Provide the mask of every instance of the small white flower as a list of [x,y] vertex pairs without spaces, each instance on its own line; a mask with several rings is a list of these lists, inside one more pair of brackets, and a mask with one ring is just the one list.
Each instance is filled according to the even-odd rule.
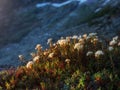
[[63,37],[60,38],[61,40],[65,38]]
[[26,66],[27,68],[31,69],[34,63],[33,61],[29,61]]
[[83,37],[85,40],[87,38],[87,34],[84,34]]
[[117,44],[117,41],[113,40],[111,41],[110,41],[109,45],[113,46]]
[[53,43],[53,46],[56,46],[56,43]]
[[38,56],[37,56],[33,58],[33,62],[39,62],[40,57]]
[[71,37],[66,37],[66,39],[69,43],[71,39]]
[[52,42],[52,38],[49,38],[47,42],[47,44],[50,44]]
[[79,43],[84,44],[85,43],[84,39],[80,38],[82,39],[79,39]]
[[119,41],[118,46],[120,46],[120,42]]
[[44,51],[43,55],[46,55],[44,56],[48,55],[48,52],[47,51]]
[[51,53],[48,55],[49,58],[53,58],[54,54],[55,53]]
[[62,40],[58,40],[57,43],[61,46],[67,45],[68,43],[69,42],[65,39],[60,39]]
[[41,44],[37,44],[35,48],[35,50],[41,50],[42,48]]
[[77,49],[78,51],[83,49],[84,45],[83,45],[80,43],[76,43],[74,47],[74,49]]
[[20,60],[24,60],[24,56],[22,55],[20,55],[18,56]]
[[117,41],[118,40],[118,36],[114,36],[116,37],[113,37],[113,40]]
[[37,55],[34,53],[30,53],[31,56],[34,57]]
[[80,35],[79,34],[78,39],[81,39],[83,37]]
[[96,44],[98,44],[96,43],[100,40],[97,38],[93,38],[95,39],[91,39],[91,43]]
[[93,53],[92,51],[88,51],[86,55],[86,56],[90,56],[94,54]]
[[95,52],[95,57],[98,58],[103,55],[104,55],[104,52],[101,50],[99,50]]
[[77,39],[78,37],[79,36],[75,35],[71,38],[73,39]]
[[65,62],[68,63],[70,62],[70,59],[66,59]]
[[97,33],[90,33],[89,36],[92,37],[97,35]]
[[109,51],[113,51],[115,49],[111,46],[109,46],[108,49]]
[[89,36],[87,36],[86,40],[90,40],[92,38]]

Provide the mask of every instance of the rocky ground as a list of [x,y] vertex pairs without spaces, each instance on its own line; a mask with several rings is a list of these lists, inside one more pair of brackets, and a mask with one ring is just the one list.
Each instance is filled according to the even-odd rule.
[[54,6],[52,5],[56,5],[56,3],[45,5],[41,7],[36,7],[36,4],[33,4],[22,7],[20,7],[11,11],[8,16],[1,15],[4,17],[0,18],[3,22],[1,22],[0,27],[2,33],[0,33],[0,47],[1,45],[0,54],[0,65],[17,66],[21,64],[21,63],[18,58],[18,54],[23,54],[26,58],[28,61],[30,58],[30,53],[35,51],[34,49],[36,45],[36,44],[40,43],[43,47],[43,49],[47,48],[47,40],[52,37],[54,42],[55,41],[61,37],[67,36],[80,35],[85,34],[83,33],[97,32],[99,36],[103,39],[109,39],[114,36],[116,35],[120,35],[120,15],[119,13],[120,9],[119,5],[120,7],[119,1],[112,0],[109,2],[99,2],[99,3],[94,0],[92,1],[94,2],[87,2],[80,4],[80,2],[78,1],[73,1],[59,7]]

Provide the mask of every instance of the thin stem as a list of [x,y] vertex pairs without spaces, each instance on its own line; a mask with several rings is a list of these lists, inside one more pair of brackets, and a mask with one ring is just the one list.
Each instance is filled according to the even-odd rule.
[[110,59],[113,70],[113,74],[114,72],[115,68],[114,70],[115,66],[112,58],[112,55],[110,55]]

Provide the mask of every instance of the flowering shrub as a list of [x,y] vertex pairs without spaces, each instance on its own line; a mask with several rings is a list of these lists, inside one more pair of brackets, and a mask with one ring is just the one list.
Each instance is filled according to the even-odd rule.
[[43,50],[41,45],[39,44],[35,46],[36,52],[31,52],[31,61],[30,61],[26,63],[25,57],[23,55],[19,55],[20,61],[21,61],[25,64],[24,65],[17,68],[18,69],[12,70],[2,71],[0,74],[0,88],[2,89],[9,90],[16,89],[45,90],[52,90],[50,89],[57,90],[94,90],[98,89],[105,90],[116,90],[120,89],[120,70],[119,72],[120,66],[120,51],[119,38],[114,36],[113,40],[108,43],[102,42],[101,41],[98,37],[96,33],[90,33],[89,35],[85,34],[82,36],[77,36],[62,38],[55,43],[53,45],[52,39],[48,39],[49,48],[45,50]]

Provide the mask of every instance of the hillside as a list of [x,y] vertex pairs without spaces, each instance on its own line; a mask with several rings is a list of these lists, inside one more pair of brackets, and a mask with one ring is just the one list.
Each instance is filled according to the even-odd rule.
[[1,45],[0,54],[0,64],[3,65],[10,65],[17,66],[21,64],[18,60],[18,55],[21,54],[25,55],[28,60],[30,56],[28,52],[30,52],[34,51],[34,47],[39,43],[45,48],[47,47],[46,43],[49,38],[53,38],[53,41],[55,41],[61,37],[68,36],[78,35],[82,35],[84,33],[97,32],[99,37],[103,39],[109,40],[112,37],[116,35],[120,35],[120,12],[119,14],[120,8],[120,2],[115,0],[108,0],[104,1],[104,0],[100,1],[94,0],[84,2],[80,2],[80,0],[76,0],[72,1],[71,0],[63,2],[53,2],[42,2],[38,2],[38,1],[31,3],[32,0],[29,2],[29,0],[27,2],[23,4],[17,3],[13,5],[11,4],[13,3],[9,3],[10,6],[5,7],[6,3],[5,1],[2,7],[7,8],[5,9],[0,11],[2,15],[1,16],[3,17],[0,17],[1,21],[0,28],[1,31],[0,36],[0,47]]
[[0,65],[0,90],[120,90],[120,0],[10,0],[12,1],[7,0],[1,1],[0,2]]

